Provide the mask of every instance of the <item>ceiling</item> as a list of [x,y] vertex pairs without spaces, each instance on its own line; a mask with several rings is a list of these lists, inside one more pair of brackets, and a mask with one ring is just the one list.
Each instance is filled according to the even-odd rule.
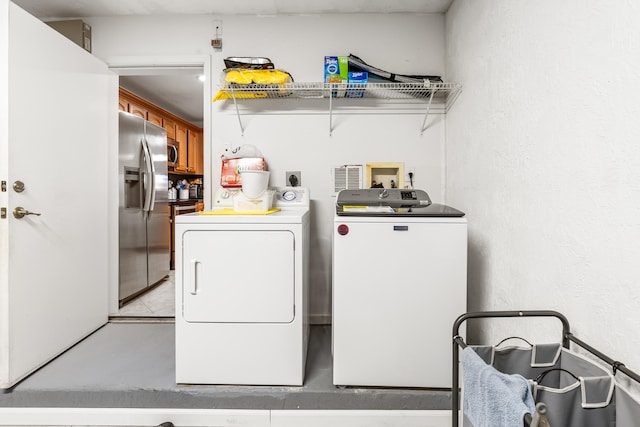
[[203,84],[198,78],[204,71],[200,68],[189,68],[185,69],[173,69],[159,70],[151,75],[120,75],[120,86],[199,127],[203,127],[203,107],[204,103]]
[[14,0],[12,1],[42,20],[68,18],[77,18],[97,16],[198,14],[235,15],[319,14],[332,13],[442,13],[446,12],[453,0]]
[[[352,13],[445,13],[454,0],[277,0],[12,0],[13,2],[43,21],[102,16],[199,14],[226,15],[276,15]],[[163,70],[154,75],[135,76],[137,75],[120,76],[121,85],[127,89],[169,111],[201,127],[203,120],[203,84],[195,78],[202,72],[198,69],[181,70]]]

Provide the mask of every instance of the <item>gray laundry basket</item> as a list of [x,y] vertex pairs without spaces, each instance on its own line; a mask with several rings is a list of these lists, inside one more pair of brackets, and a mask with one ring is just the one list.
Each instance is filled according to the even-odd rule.
[[[468,346],[458,334],[459,327],[466,319],[498,317],[557,317],[563,324],[563,337],[561,343],[545,344],[531,344],[520,338],[527,345],[503,345],[506,340],[495,346],[470,346],[485,364],[498,375],[520,376],[527,381],[535,402],[547,410],[545,414],[535,413],[522,419],[522,425],[529,425],[557,427],[630,427],[640,425],[640,405],[629,394],[616,384],[614,376],[618,369],[633,379],[640,382],[638,375],[579,340],[570,333],[568,321],[560,313],[549,311],[516,311],[512,312],[492,312],[470,313],[460,316],[454,325],[453,382],[452,393],[453,427],[458,427],[460,402],[459,383],[460,358],[459,349]],[[464,427],[502,427],[479,417],[475,414],[467,414],[468,405],[463,405],[461,416]],[[569,349],[569,342],[573,342],[614,367],[613,374],[598,363]],[[462,404],[466,403],[463,395]],[[514,400],[504,399],[510,403]]]
[[615,427],[616,412],[614,394],[614,378],[612,374],[584,357],[565,348],[558,344],[533,345],[525,347],[471,346],[486,363],[502,373],[510,375],[518,374],[529,380],[535,403],[544,402],[547,408],[547,416],[550,426],[577,427]]

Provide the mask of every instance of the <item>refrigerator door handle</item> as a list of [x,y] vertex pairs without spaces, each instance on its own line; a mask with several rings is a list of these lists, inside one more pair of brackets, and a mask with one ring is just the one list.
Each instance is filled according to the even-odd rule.
[[147,149],[149,154],[149,161],[151,168],[152,182],[152,186],[150,190],[151,194],[151,201],[149,210],[151,211],[155,209],[156,196],[157,192],[156,186],[157,174],[155,165],[153,157],[151,153],[151,149],[147,141],[145,140],[147,145]]
[[143,211],[150,212],[153,208],[155,196],[155,175],[153,171],[153,165],[147,141],[143,138],[141,141],[142,145],[143,159],[145,167],[144,174],[144,202]]

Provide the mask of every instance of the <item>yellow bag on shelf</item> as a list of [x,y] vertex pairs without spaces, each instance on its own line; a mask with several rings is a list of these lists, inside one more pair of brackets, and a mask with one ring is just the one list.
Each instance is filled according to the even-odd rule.
[[[235,92],[234,94],[236,99],[258,99],[267,98],[267,93],[263,91],[253,91],[249,92]],[[214,96],[213,101],[225,100],[233,98],[231,90],[221,90]]]
[[243,69],[231,69],[225,72],[224,81],[225,84],[238,85],[238,91],[233,92],[228,88],[218,91],[212,101],[224,100],[233,98],[240,99],[248,99],[267,98],[269,89],[262,87],[258,87],[254,90],[248,85],[281,85],[292,82],[291,76],[288,72],[279,70],[265,70]]
[[225,78],[225,83],[245,84],[249,84],[253,83],[258,84],[282,84],[291,82],[291,75],[286,72],[278,70],[262,70],[240,69],[232,69],[227,72]]

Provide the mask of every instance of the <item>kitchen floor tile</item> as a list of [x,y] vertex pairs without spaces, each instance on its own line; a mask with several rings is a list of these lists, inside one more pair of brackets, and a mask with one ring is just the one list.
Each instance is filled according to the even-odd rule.
[[119,309],[118,316],[134,317],[138,316],[147,317],[173,317],[175,314],[175,271],[171,269],[169,276],[166,280],[147,292],[132,300]]

